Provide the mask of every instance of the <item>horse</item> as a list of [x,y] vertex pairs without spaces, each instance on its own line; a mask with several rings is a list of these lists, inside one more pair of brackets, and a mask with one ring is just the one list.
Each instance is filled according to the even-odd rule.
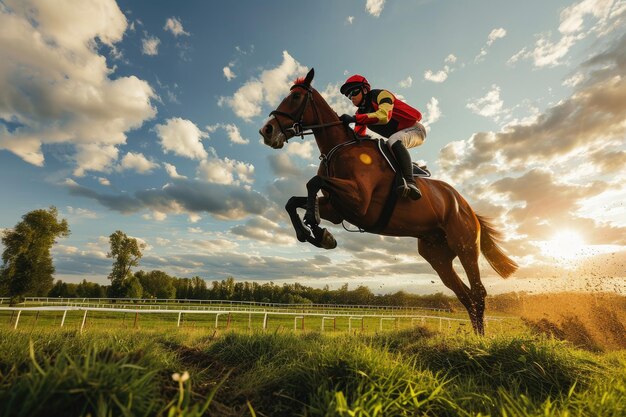
[[[502,235],[487,218],[477,215],[463,197],[450,184],[431,178],[416,178],[422,196],[420,200],[396,199],[394,193],[395,174],[389,163],[378,150],[375,141],[355,138],[354,131],[340,121],[336,113],[311,85],[315,69],[311,69],[304,78],[297,79],[286,96],[259,131],[265,144],[279,150],[291,138],[311,133],[314,137],[321,155],[318,173],[306,184],[307,196],[292,196],[285,206],[299,241],[308,242],[320,248],[333,249],[338,245],[331,233],[319,226],[321,218],[337,225],[346,221],[365,231],[387,236],[412,237],[417,239],[418,252],[434,269],[446,287],[452,290],[467,311],[475,333],[483,336],[486,289],[481,281],[478,260],[481,251],[495,271],[503,278],[509,277],[519,267],[500,247]],[[453,260],[458,257],[467,276],[469,286],[461,279],[453,267]],[[297,209],[305,209],[303,220],[298,216]],[[390,209],[389,200],[397,200]]]

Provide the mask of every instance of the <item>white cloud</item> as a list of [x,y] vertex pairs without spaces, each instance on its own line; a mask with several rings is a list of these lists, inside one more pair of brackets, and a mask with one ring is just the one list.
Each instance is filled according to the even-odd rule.
[[444,61],[445,64],[443,69],[436,72],[430,69],[425,71],[424,76],[425,80],[437,83],[441,83],[445,81],[450,73],[454,71],[454,67],[449,66],[457,62],[457,58],[454,54],[449,54]]
[[227,66],[223,68],[223,73],[227,80],[230,81],[237,77],[236,76],[232,70],[230,66]]
[[445,81],[447,79],[449,71],[450,71],[449,67],[446,65],[443,70],[441,70],[437,72],[436,73],[431,70],[429,70],[425,71],[424,75],[424,79],[433,82],[437,83],[441,83]]
[[208,155],[202,144],[202,138],[208,137],[207,133],[202,131],[192,122],[188,120],[180,118],[171,118],[166,121],[166,124],[160,125],[156,125],[157,134],[161,140],[161,143],[164,153],[171,152],[177,155],[186,157],[192,159],[206,159]]
[[157,37],[149,36],[143,39],[142,40],[142,52],[143,54],[153,56],[158,54],[158,47],[160,43],[160,41]]
[[107,178],[101,177],[100,177],[99,176],[98,181],[101,185],[108,186],[112,185],[111,184],[110,182]]
[[164,167],[169,176],[174,179],[185,179],[188,177],[178,174],[176,167],[174,165],[167,163],[163,163]]
[[504,28],[498,28],[492,30],[488,36],[486,44],[482,47],[480,52],[475,58],[475,62],[479,62],[483,60],[486,55],[487,55],[489,47],[491,47],[494,42],[498,39],[505,37],[507,32]]
[[457,61],[457,57],[455,55],[451,54],[450,54],[446,57],[445,62],[445,63],[452,64],[456,62]]
[[171,17],[166,20],[165,27],[164,25],[163,29],[172,33],[175,37],[182,36],[189,36],[190,34],[183,29],[183,26],[179,19],[175,17]]
[[117,169],[121,171],[126,170],[133,170],[139,173],[143,174],[151,172],[155,168],[159,166],[159,164],[149,160],[141,153],[128,152],[122,159]]
[[218,129],[223,129],[225,130],[230,141],[237,144],[248,144],[249,140],[242,137],[239,129],[236,125],[232,124],[228,124],[218,123],[218,124],[206,126],[207,131],[211,133],[215,132]]
[[165,238],[157,237],[155,240],[156,245],[161,246],[166,246],[171,242],[170,240]]
[[[623,24],[625,6],[622,1],[606,0],[584,0],[566,8],[561,12],[559,30],[561,37],[558,41],[552,41],[550,33],[540,35],[535,44],[534,49],[530,50],[526,47],[514,55],[507,61],[512,65],[521,59],[531,59],[536,67],[551,67],[563,64],[562,60],[576,43],[585,38],[593,32],[601,34],[619,27]],[[585,22],[593,24],[589,30],[585,26]]]
[[564,80],[562,84],[563,86],[574,87],[578,85],[584,80],[584,76],[583,74],[579,72]]
[[527,58],[530,54],[527,49],[527,47],[524,47],[510,58],[507,62],[507,64],[512,65],[518,62],[519,60]]
[[228,158],[222,159],[216,158],[201,161],[197,171],[199,178],[208,182],[227,185],[245,183],[249,184],[253,182],[252,176],[254,173],[254,165],[234,160]]
[[366,3],[366,11],[373,16],[378,17],[379,17],[384,7],[385,1],[386,0],[367,0]]
[[117,147],[113,145],[101,144],[77,144],[75,159],[78,167],[73,171],[73,175],[78,176],[83,176],[87,170],[94,171],[109,171],[111,166],[118,157],[119,152]]
[[587,14],[599,19],[603,24],[609,15],[611,10],[615,3],[620,3],[613,0],[584,0],[566,8],[561,12],[560,19],[559,32],[563,34],[571,34],[579,32],[584,29],[584,19]]
[[290,155],[294,155],[304,159],[313,159],[313,141],[309,141],[299,142],[293,141],[287,145],[286,152]]
[[88,169],[98,170],[105,169],[117,158],[113,148],[126,142],[126,131],[142,126],[144,121],[155,117],[156,109],[150,102],[157,96],[148,83],[133,76],[119,77],[113,80],[109,78],[112,71],[107,65],[106,58],[98,53],[98,43],[112,47],[121,40],[127,27],[127,19],[113,0],[83,1],[79,7],[69,2],[51,2],[36,0],[6,0],[0,6],[0,117],[21,124],[18,128],[10,132],[4,126],[0,126],[0,149],[7,149],[31,164],[41,166],[45,163],[41,144],[60,143],[98,147],[106,150],[106,163],[90,161],[90,148],[77,149],[77,169],[80,176]]
[[327,102],[334,111],[338,114],[354,114],[356,109],[353,105],[349,99],[348,99],[340,93],[340,84],[336,83],[337,84],[328,84],[323,91],[319,91],[322,96]]
[[482,116],[497,120],[502,112],[503,102],[500,97],[500,87],[494,84],[486,95],[478,99],[469,102],[466,106],[469,109],[473,112]]
[[83,218],[94,219],[98,218],[98,217],[97,213],[88,209],[79,208],[75,208],[71,206],[67,206],[66,209],[69,215],[74,216],[72,217]]
[[159,221],[163,221],[167,218],[167,214],[162,212],[157,211],[153,211],[152,215],[154,220]]
[[354,20],[354,16],[348,16],[346,19],[346,24],[350,24],[349,25],[353,24]]
[[191,223],[196,223],[202,219],[202,218],[199,214],[195,213],[188,213],[188,221]]
[[413,80],[411,76],[406,77],[408,78],[402,80],[399,82],[399,86],[403,88],[408,88],[412,86]]
[[287,51],[283,51],[283,62],[276,68],[262,71],[261,75],[257,78],[250,79],[230,97],[221,97],[217,103],[221,106],[225,104],[229,106],[237,116],[249,122],[252,118],[261,114],[261,108],[263,104],[267,104],[271,106],[276,106],[289,89],[296,76],[306,74],[307,68],[299,64]]
[[427,105],[427,117],[423,122],[424,126],[428,128],[431,125],[439,120],[442,114],[440,109],[438,100],[434,97],[431,97],[431,99]]
[[507,33],[505,29],[503,28],[496,28],[498,29],[493,29],[488,36],[487,45],[490,46],[498,39],[505,37]]
[[556,44],[543,37],[537,40],[534,50],[530,51],[520,57],[527,58],[532,58],[533,62],[536,67],[553,67],[561,64],[561,59],[568,53],[570,49],[575,43],[577,39],[572,36],[564,36]]

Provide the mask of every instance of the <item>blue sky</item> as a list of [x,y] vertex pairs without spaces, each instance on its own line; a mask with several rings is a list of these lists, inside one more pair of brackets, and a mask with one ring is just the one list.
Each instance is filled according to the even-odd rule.
[[435,176],[456,186],[480,214],[492,217],[507,235],[503,246],[521,265],[520,271],[506,282],[482,265],[487,291],[578,289],[625,291],[626,164],[626,1],[610,0],[504,2],[500,1],[279,1],[188,2],[89,0],[51,4],[42,0],[2,0],[0,10],[0,229],[12,228],[29,210],[55,205],[73,232],[53,248],[58,278],[72,282],[87,279],[105,284],[112,263],[106,256],[109,235],[119,229],[147,244],[140,268],[162,270],[175,275],[220,279],[294,281],[316,286],[368,285],[376,292],[403,290],[424,293],[446,291],[430,267],[417,254],[415,240],[346,232],[332,225],[340,247],[330,252],[297,243],[282,207],[291,195],[304,195],[304,184],[315,172],[319,155],[312,139],[294,141],[278,152],[262,144],[257,129],[288,91],[293,80],[315,67],[314,84],[339,114],[355,111],[337,88],[352,73],[366,75],[375,88],[387,88],[422,111],[429,134],[423,146],[410,150],[414,159],[426,162]]

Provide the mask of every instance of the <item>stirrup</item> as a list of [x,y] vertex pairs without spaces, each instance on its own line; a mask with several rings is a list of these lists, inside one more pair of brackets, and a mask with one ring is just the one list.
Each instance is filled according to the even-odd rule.
[[397,193],[404,198],[409,198],[413,200],[419,200],[422,196],[420,191],[414,183],[407,182],[405,178],[402,178],[402,182],[396,189]]

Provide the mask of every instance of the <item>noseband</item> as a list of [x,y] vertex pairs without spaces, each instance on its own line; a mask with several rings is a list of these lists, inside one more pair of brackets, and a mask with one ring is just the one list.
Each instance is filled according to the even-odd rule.
[[[306,126],[303,125],[303,119],[307,104],[311,101],[314,112],[319,121],[319,116],[313,98],[313,91],[310,86],[303,84],[295,84],[290,89],[290,91],[297,87],[301,87],[307,91],[305,99],[295,113],[295,116],[292,114],[277,110],[270,112],[270,117],[278,115],[286,118],[293,122],[292,126],[288,128],[284,128],[277,117],[275,118],[282,134],[287,137],[287,132],[293,133],[294,136],[300,136],[303,140],[305,135],[313,134],[313,129],[327,127],[341,124],[343,122],[340,121],[323,124],[319,124]],[[288,143],[288,138],[284,141]]]

